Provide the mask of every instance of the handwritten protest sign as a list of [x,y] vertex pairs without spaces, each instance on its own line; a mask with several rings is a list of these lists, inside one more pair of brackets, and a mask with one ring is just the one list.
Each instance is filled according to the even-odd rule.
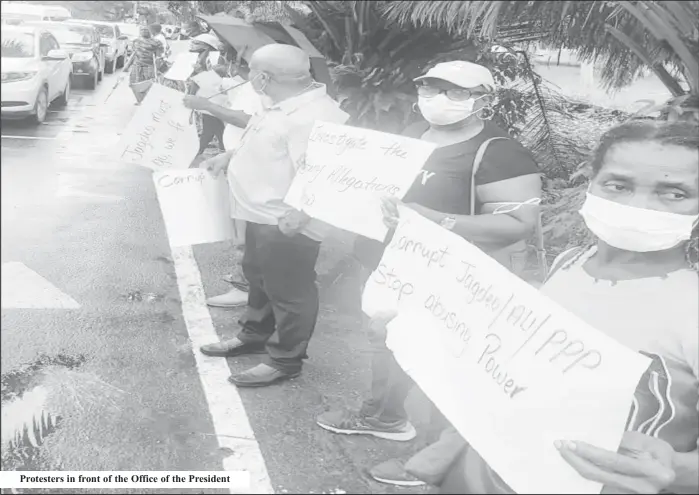
[[225,177],[214,178],[206,169],[188,169],[157,172],[152,175],[171,246],[182,246],[218,242],[232,238],[234,234],[232,222],[230,216],[229,196],[230,192]]
[[118,143],[117,155],[121,161],[155,170],[170,169],[183,169],[188,168],[198,151],[199,145],[195,124],[190,123],[191,110],[184,107],[182,93],[158,84],[153,84],[149,92],[132,118]]
[[184,81],[191,76],[199,54],[192,52],[184,52],[177,55],[173,64],[170,68],[163,76],[167,79],[177,81]]
[[402,206],[399,225],[378,267],[368,281],[363,296],[363,309],[371,316],[391,308],[399,315],[388,324],[387,344],[404,370],[409,374],[485,461],[518,493],[599,493],[601,485],[585,480],[564,461],[553,444],[557,439],[582,441],[616,452],[622,437],[636,387],[650,360],[628,349],[587,324],[515,276],[470,243]]
[[317,121],[310,134],[304,163],[299,168],[285,199],[287,204],[317,219],[339,228],[381,241],[385,238],[387,231],[382,218],[380,197],[385,196],[394,196],[402,199],[436,146],[420,140],[360,128]]

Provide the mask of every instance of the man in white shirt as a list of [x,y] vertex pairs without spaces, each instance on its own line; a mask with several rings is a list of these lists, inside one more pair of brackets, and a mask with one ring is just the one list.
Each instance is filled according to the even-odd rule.
[[[222,79],[217,92],[227,88],[231,88],[228,92],[221,95],[224,101],[219,101],[215,98],[211,98],[204,111],[226,123],[223,133],[223,144],[226,150],[233,150],[240,142],[246,124],[251,116],[257,114],[263,110],[259,95],[254,90],[249,82],[238,74],[236,70],[232,70],[233,77],[226,77]],[[235,308],[248,304],[248,293],[235,286],[241,284],[240,275],[230,274],[225,280],[235,285],[230,290],[223,294],[208,298],[206,302],[209,306],[221,308]],[[233,242],[239,252],[235,256],[237,268],[244,247],[245,237],[245,221],[234,218],[236,236]],[[187,101],[203,101],[196,99],[190,99]],[[235,212],[230,212],[234,217]]]
[[[235,206],[235,217],[247,221],[245,254],[242,267],[250,285],[247,315],[241,320],[242,328],[236,337],[220,343],[202,346],[201,351],[208,355],[226,357],[267,351],[268,358],[258,366],[229,378],[236,386],[253,387],[264,386],[299,375],[309,342],[314,330],[319,306],[315,267],[323,234],[321,225],[285,204],[284,199],[299,166],[303,162],[311,130],[316,119],[341,124],[347,122],[348,116],[327,94],[325,86],[312,80],[309,57],[302,49],[288,45],[275,44],[262,47],[254,53],[250,62],[250,82],[262,99],[265,110],[250,118],[237,148],[201,163],[216,174],[226,170]],[[199,100],[189,98],[189,108],[199,107]]]

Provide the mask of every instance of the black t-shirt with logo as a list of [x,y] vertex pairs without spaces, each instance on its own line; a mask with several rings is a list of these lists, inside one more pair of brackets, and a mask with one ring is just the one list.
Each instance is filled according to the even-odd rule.
[[[483,142],[494,137],[504,137],[509,139],[498,139],[489,144],[476,175],[476,185],[482,185],[540,172],[531,153],[517,141],[510,138],[506,132],[490,122],[486,122],[484,129],[476,136],[464,142],[437,148],[434,150],[403,200],[406,204],[415,203],[439,212],[456,215],[470,215],[472,171],[476,153]],[[355,242],[354,251],[355,255],[364,266],[373,270],[378,264],[383,252],[384,244],[359,236]],[[421,122],[407,128],[404,132],[405,136],[419,139],[429,128],[429,123]]]

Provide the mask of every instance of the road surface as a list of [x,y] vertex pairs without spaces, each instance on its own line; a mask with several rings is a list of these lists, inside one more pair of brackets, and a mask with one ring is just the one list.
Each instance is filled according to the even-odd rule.
[[[257,363],[261,356],[224,360],[200,356],[198,344],[234,335],[239,311],[206,309],[202,297],[222,293],[228,286],[220,277],[230,272],[231,247],[224,243],[196,247],[190,259],[188,249],[171,253],[148,170],[120,164],[110,152],[135,110],[128,87],[121,87],[105,102],[118,76],[108,75],[96,91],[75,90],[66,109],[52,111],[46,124],[37,128],[2,122],[2,398],[4,415],[21,400],[20,415],[2,424],[30,422],[43,411],[61,420],[42,434],[42,446],[31,450],[29,460],[10,459],[18,468],[77,471],[184,471],[251,470],[256,490],[273,493],[420,493],[423,489],[399,489],[373,482],[365,471],[380,461],[414,450],[419,443],[397,445],[383,440],[334,436],[316,426],[313,418],[322,411],[340,406],[357,406],[369,385],[368,344],[359,324],[355,279],[339,279],[330,274],[323,278],[321,316],[301,378],[263,389],[238,390],[224,378]],[[430,419],[419,397],[410,398],[418,428]],[[319,272],[328,271],[337,253],[330,247],[319,262]],[[29,400],[38,389],[46,393],[46,399]]]

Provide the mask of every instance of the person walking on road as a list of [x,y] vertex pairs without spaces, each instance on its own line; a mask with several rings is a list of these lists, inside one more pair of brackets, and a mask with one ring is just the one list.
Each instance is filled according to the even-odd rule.
[[162,54],[163,50],[162,44],[151,37],[151,32],[147,26],[140,27],[140,37],[133,40],[133,48],[134,52],[131,57],[124,66],[124,72],[131,68],[130,75],[130,83],[138,105],[141,103],[147,93],[147,88],[143,92],[142,87],[149,81],[154,81],[156,76],[156,59]]
[[242,329],[235,338],[201,347],[201,352],[210,356],[228,357],[266,351],[268,355],[263,363],[230,378],[231,382],[240,387],[256,387],[269,385],[299,375],[309,342],[315,328],[319,305],[315,266],[325,231],[321,225],[283,202],[298,167],[303,163],[311,130],[316,120],[342,124],[350,117],[327,94],[325,85],[315,82],[311,77],[309,56],[302,50],[290,45],[272,44],[259,48],[252,56],[249,75],[252,86],[263,100],[265,110],[251,118],[237,148],[201,163],[216,175],[226,169],[237,218],[247,221],[243,270],[250,286],[247,311],[240,322]]
[[[519,250],[538,224],[541,187],[539,169],[531,153],[490,121],[493,115],[492,102],[495,83],[492,74],[486,67],[465,61],[452,61],[438,64],[416,80],[419,108],[425,120],[406,129],[405,135],[436,143],[437,148],[428,159],[422,172],[404,198],[406,204],[423,216],[477,245],[512,271],[517,271],[516,257],[521,256]],[[407,441],[414,439],[417,433],[409,420],[404,403],[414,383],[398,364],[385,343],[385,326],[371,324],[368,336],[373,350],[371,396],[365,400],[359,411],[328,411],[317,418],[318,426],[335,433],[369,435],[388,440]],[[425,483],[406,471],[403,461],[391,460],[373,468],[370,473],[376,480],[396,485],[419,485]],[[379,264],[385,244],[358,236],[354,253],[364,267],[364,280]],[[445,471],[448,466],[440,466],[442,447],[449,451],[452,445],[450,431],[445,431],[438,446],[415,458],[413,463],[428,472]],[[384,201],[385,222],[395,229],[397,214],[395,197]]]

